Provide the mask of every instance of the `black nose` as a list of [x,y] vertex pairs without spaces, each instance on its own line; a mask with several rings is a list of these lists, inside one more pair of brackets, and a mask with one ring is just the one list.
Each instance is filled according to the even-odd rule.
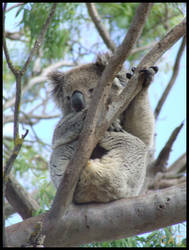
[[80,112],[81,110],[85,108],[85,103],[84,94],[83,96],[82,92],[78,91],[74,91],[71,98],[71,103],[72,107],[76,112]]

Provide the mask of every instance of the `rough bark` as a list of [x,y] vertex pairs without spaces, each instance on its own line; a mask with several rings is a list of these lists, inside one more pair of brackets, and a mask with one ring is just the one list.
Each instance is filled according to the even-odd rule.
[[[119,200],[105,204],[96,204],[72,205],[63,218],[57,221],[56,227],[52,231],[48,232],[45,242],[46,247],[78,246],[85,243],[124,238],[156,230],[171,225],[183,222],[186,220],[186,184],[178,184],[180,185],[165,189],[151,192],[150,194],[132,198]],[[44,218],[45,213],[8,227],[7,228],[8,245],[15,247],[25,243],[29,236],[32,232],[35,225]]]

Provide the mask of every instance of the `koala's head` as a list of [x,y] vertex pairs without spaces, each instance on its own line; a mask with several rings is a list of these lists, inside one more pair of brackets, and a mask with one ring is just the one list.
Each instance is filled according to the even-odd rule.
[[[96,63],[91,63],[76,67],[70,70],[65,73],[57,72],[51,72],[48,76],[51,82],[53,87],[52,92],[54,98],[57,104],[64,114],[66,115],[72,112],[78,112],[85,108],[89,108],[88,107],[92,98],[92,95],[105,68],[108,62],[110,55],[108,54],[104,54],[97,57]],[[114,80],[112,86],[112,91],[114,95],[119,94],[122,90],[125,85],[126,81],[126,74],[123,69]]]

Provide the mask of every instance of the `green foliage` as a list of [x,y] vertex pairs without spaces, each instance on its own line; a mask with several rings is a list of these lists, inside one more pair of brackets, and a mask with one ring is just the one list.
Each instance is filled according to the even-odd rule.
[[[180,22],[184,17],[180,10],[173,5],[173,3],[155,3],[148,17],[140,39],[137,43],[136,47],[144,46],[159,39],[165,35],[167,31]],[[112,35],[117,31],[114,40],[119,45],[121,41],[129,27],[136,12],[136,8],[138,7],[139,3],[98,3],[97,6],[98,11],[101,15],[102,21],[106,20],[108,21],[109,29]],[[138,59],[139,60],[142,55],[143,57],[143,52],[139,52],[129,57],[129,61]],[[165,22],[166,18],[168,20]]]
[[180,224],[173,227],[173,226],[158,230],[148,234],[147,236],[140,236],[130,237],[125,239],[110,241],[111,242],[92,243],[84,245],[81,246],[86,247],[186,247],[186,240],[182,234],[180,232],[178,235]]
[[[47,181],[45,176],[38,178],[38,182],[40,182],[39,188],[39,192],[37,193],[36,198],[39,202],[40,208],[34,215],[38,215],[45,212],[45,211],[50,209],[50,205],[52,201],[55,196],[55,188],[53,188],[52,184]],[[35,182],[36,184],[36,179]]]
[[20,176],[22,177],[24,173],[27,173],[29,169],[33,172],[33,174],[37,176],[39,172],[39,176],[41,173],[41,171],[47,170],[47,163],[43,160],[39,161],[39,156],[43,154],[40,146],[39,144],[37,148],[30,146],[26,146],[24,143],[23,145],[20,152],[17,157],[14,164],[14,169],[13,167],[14,174],[19,173]]
[[[66,28],[65,22],[72,22],[75,16],[75,14],[78,4],[74,3],[58,3],[57,5],[56,12],[48,29],[45,38],[43,45],[43,58],[59,58],[63,57],[63,56],[66,51],[66,45],[70,38],[70,31]],[[23,17],[20,23],[24,28],[25,35],[28,37],[29,41],[30,49],[33,44],[37,38],[47,18],[53,3],[27,3],[24,7]]]

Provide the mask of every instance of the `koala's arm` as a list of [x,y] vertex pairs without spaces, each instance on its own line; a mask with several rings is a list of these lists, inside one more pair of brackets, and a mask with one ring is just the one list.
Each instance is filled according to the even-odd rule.
[[54,131],[52,143],[52,147],[55,148],[60,145],[64,145],[73,141],[76,140],[79,135],[81,131],[83,126],[83,122],[86,116],[87,110],[85,109],[80,112],[76,113],[71,113],[66,116],[59,121]]
[[69,162],[73,157],[73,155],[77,147],[78,143],[78,138],[81,132],[83,126],[83,122],[85,118],[86,114],[86,110],[84,110],[78,113],[72,113],[66,116],[59,121],[54,131],[53,137],[52,150],[53,150],[51,156],[49,164],[49,166],[51,178],[55,187],[58,188],[58,186]]
[[[124,130],[138,137],[139,138],[150,148],[153,146],[154,130],[155,125],[154,120],[154,116],[149,102],[148,93],[148,88],[153,79],[154,74],[158,71],[158,68],[154,66],[147,69],[144,69],[140,71],[140,75],[139,76],[141,82],[142,80],[143,84],[142,89],[139,93],[132,101],[127,108],[123,113],[121,119],[121,124]],[[128,74],[130,79],[132,75]]]
[[100,141],[99,146],[105,149],[106,153],[100,158],[94,159],[90,159],[82,172],[74,194],[74,200],[76,203],[99,202],[108,202],[113,200],[135,196],[137,196],[139,193],[143,184],[146,172],[146,158],[147,152],[145,144],[141,140],[134,136],[126,132],[109,132],[109,131],[105,133],[104,138]]

